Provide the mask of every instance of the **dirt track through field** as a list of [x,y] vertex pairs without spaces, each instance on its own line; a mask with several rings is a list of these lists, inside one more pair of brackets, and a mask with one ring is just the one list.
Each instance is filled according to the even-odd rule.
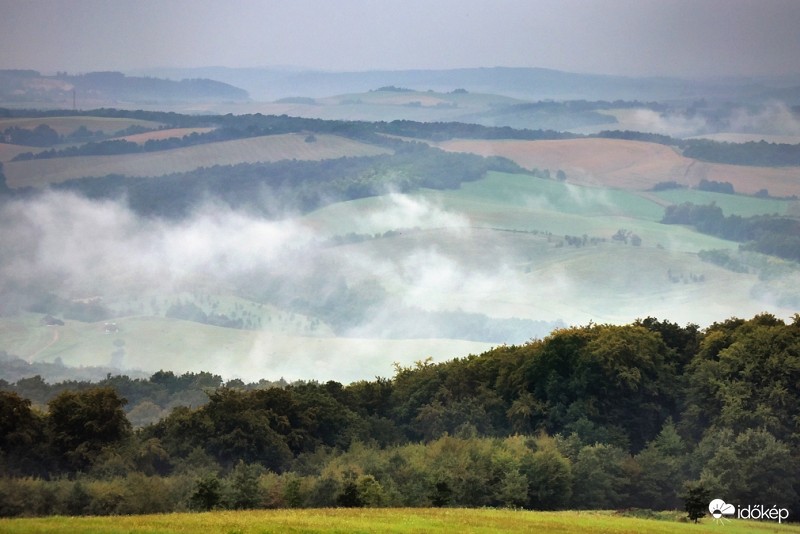
[[60,333],[57,327],[53,327],[53,335],[51,341],[46,345],[35,352],[29,356],[28,361],[29,363],[33,362],[36,357],[52,346],[59,341],[60,337]]

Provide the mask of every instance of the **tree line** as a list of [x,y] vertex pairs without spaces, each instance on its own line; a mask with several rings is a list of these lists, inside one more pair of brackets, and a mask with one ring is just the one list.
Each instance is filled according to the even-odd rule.
[[[436,364],[427,359],[407,367],[397,365],[394,376],[344,385],[336,382],[279,384],[212,383],[206,388],[207,402],[199,406],[177,406],[160,420],[135,429],[125,415],[125,395],[111,383],[80,389],[62,389],[42,405],[24,398],[20,384],[4,384],[0,399],[0,514],[11,515],[132,513],[191,509],[332,506],[509,506],[536,509],[680,508],[691,493],[722,495],[730,502],[773,503],[799,513],[800,395],[800,314],[789,323],[764,313],[748,320],[733,318],[701,328],[648,318],[624,326],[592,324],[556,330],[545,338]],[[138,384],[178,392],[193,381],[163,371]]]
[[313,161],[283,160],[275,162],[249,163],[201,168],[188,172],[168,174],[158,179],[113,175],[103,177],[75,179],[51,186],[55,189],[75,191],[89,198],[126,198],[130,207],[139,214],[179,219],[188,215],[208,198],[213,198],[237,209],[244,209],[270,217],[279,217],[297,211],[307,212],[333,202],[383,194],[389,191],[407,192],[422,187],[441,189],[457,188],[462,182],[479,180],[490,170],[503,172],[522,173],[527,172],[509,159],[498,157],[483,157],[472,154],[447,152],[418,142],[396,142],[393,154],[362,157],[346,157]]
[[[549,140],[595,137],[645,141],[681,148],[685,156],[705,161],[741,165],[766,166],[800,166],[800,145],[761,142],[734,143],[714,141],[707,139],[682,139],[660,134],[633,131],[607,130],[594,135],[584,135],[540,129],[535,130],[488,126],[455,122],[424,122],[401,120],[372,122],[360,121],[331,120],[257,114],[237,115],[185,115],[173,112],[103,109],[82,112],[62,110],[56,111],[44,111],[0,109],[0,116],[11,117],[88,116],[123,118],[154,121],[171,128],[215,126],[219,131],[149,142],[143,145],[121,141],[97,141],[59,150],[48,150],[35,155],[31,153],[20,154],[17,158],[24,159],[90,155],[106,155],[161,150],[231,139],[283,133],[309,132],[337,134],[381,145],[393,142],[383,134],[436,141],[442,141],[455,138]],[[577,101],[557,105],[571,109],[600,109],[609,105],[605,102],[590,103]],[[527,107],[548,108],[556,104],[542,102],[522,105]],[[42,131],[50,141],[43,146],[53,145],[51,133]]]
[[759,215],[748,217],[736,215],[725,216],[721,208],[715,204],[701,205],[686,202],[681,204],[668,206],[661,221],[665,224],[682,224],[694,226],[699,232],[742,243],[741,248],[794,261],[800,261],[800,220],[793,218],[774,215]]

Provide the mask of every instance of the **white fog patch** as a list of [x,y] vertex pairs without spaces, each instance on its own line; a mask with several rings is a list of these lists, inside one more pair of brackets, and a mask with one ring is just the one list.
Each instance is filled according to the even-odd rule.
[[[135,368],[137,350],[147,350],[141,365],[173,365],[176,372],[204,369],[254,380],[265,378],[347,380],[391,375],[393,360],[406,364],[425,357],[450,358],[479,352],[490,344],[471,341],[455,323],[471,324],[465,314],[480,314],[493,320],[521,319],[586,324],[589,320],[626,322],[652,313],[669,320],[704,322],[723,319],[733,311],[742,316],[767,304],[748,298],[746,284],[728,284],[724,271],[700,284],[670,284],[665,275],[648,273],[653,283],[640,293],[620,284],[616,289],[600,269],[633,269],[625,264],[594,264],[588,248],[558,247],[541,235],[511,234],[470,228],[469,218],[412,195],[393,194],[380,200],[383,210],[368,212],[342,210],[344,233],[367,227],[370,234],[346,244],[333,244],[326,227],[315,232],[303,218],[273,221],[210,205],[179,222],[139,217],[120,202],[88,200],[69,193],[51,192],[26,200],[9,201],[0,206],[0,297],[21,288],[53,292],[66,299],[145,294],[143,315],[164,313],[176,298],[187,299],[193,290],[223,296],[237,286],[257,293],[249,310],[265,320],[233,334],[217,346],[176,342],[162,355],[159,342],[128,340],[126,367]],[[600,190],[568,185],[567,191],[582,207],[610,203]],[[112,346],[108,350],[68,364],[107,364]],[[633,258],[633,247],[626,247],[619,257],[597,256],[598,260],[621,261]],[[202,325],[202,335],[216,340],[218,326]],[[375,236],[375,229],[400,230],[399,235]],[[159,295],[159,311],[148,308],[151,294]],[[333,327],[348,312],[354,320]],[[543,197],[526,201],[544,204],[556,204]],[[235,302],[247,304],[250,294],[241,294]],[[306,308],[292,306],[295,298],[306,301]],[[718,298],[719,306],[695,306]],[[318,316],[321,323],[315,331],[308,326]],[[352,313],[354,308],[364,305],[364,314]],[[188,323],[186,332],[201,332]],[[698,273],[711,269],[695,264]],[[648,274],[632,271],[630,277]]]
[[663,114],[649,109],[636,109],[623,114],[617,129],[622,129],[648,132],[683,138],[717,133],[721,130],[727,133],[747,133],[778,136],[800,136],[800,119],[783,101],[770,101],[756,108],[748,107],[739,107],[731,110],[728,116],[722,119],[722,123],[710,122],[700,113],[690,116],[678,113]]
[[111,279],[128,272],[146,269],[152,265],[148,260],[150,252],[149,240],[144,237],[154,229],[146,222],[138,220],[130,211],[117,203],[109,201],[95,202],[71,194],[61,193],[49,193],[31,201],[11,202],[3,207],[3,218],[6,222],[0,232],[0,240],[4,250],[14,250],[12,258],[3,258],[3,279],[23,283],[56,282],[60,288],[69,291],[83,291],[102,287]]
[[616,208],[608,194],[606,189],[593,188],[566,183],[565,186],[567,192],[572,201],[582,207],[590,208],[599,206],[607,208]]
[[751,133],[792,136],[800,135],[800,120],[784,102],[772,101],[756,111],[745,108],[738,108],[732,115],[730,122],[732,132]]
[[379,212],[372,213],[365,218],[366,227],[376,229],[383,232],[390,230],[409,228],[467,228],[470,220],[464,215],[447,211],[423,199],[413,197],[405,194],[392,193],[381,198],[385,205]]
[[[497,258],[497,264],[491,272],[468,267],[454,258],[445,255],[434,248],[412,250],[403,260],[400,266],[400,272],[404,286],[403,295],[403,303],[409,306],[416,306],[429,311],[462,309],[475,307],[475,311],[480,311],[484,300],[515,283],[515,275],[504,263],[502,258]],[[491,310],[482,309],[487,313]]]
[[72,194],[50,192],[33,200],[12,202],[3,208],[4,225],[0,239],[4,249],[14,252],[2,261],[4,279],[30,283],[39,280],[58,280],[58,287],[48,289],[75,292],[125,291],[127,285],[150,285],[154,290],[165,289],[187,276],[207,274],[223,278],[277,261],[284,253],[310,245],[314,238],[310,231],[292,221],[269,221],[255,218],[225,209],[203,210],[189,220],[177,223],[139,218],[121,203],[109,201],[91,201]]
[[160,245],[165,262],[172,272],[207,272],[224,278],[268,264],[293,251],[309,246],[315,239],[311,231],[289,220],[273,221],[260,219],[223,209],[205,210],[188,221],[174,226],[164,225],[160,230]]
[[707,123],[705,119],[699,116],[689,117],[682,115],[677,115],[673,114],[667,115],[648,109],[636,109],[625,117],[624,125],[626,129],[656,133],[676,137],[686,137],[705,133],[707,129]]

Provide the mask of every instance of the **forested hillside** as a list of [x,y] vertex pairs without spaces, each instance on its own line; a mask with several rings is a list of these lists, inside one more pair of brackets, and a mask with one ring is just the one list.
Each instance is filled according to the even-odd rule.
[[[146,380],[112,376],[100,383],[49,384],[29,379],[3,384],[0,396],[0,445],[3,477],[0,483],[1,515],[140,513],[190,509],[337,506],[516,506],[535,509],[681,508],[686,491],[707,491],[735,502],[764,502],[800,512],[798,493],[800,342],[800,315],[788,323],[764,313],[747,320],[732,318],[702,329],[649,318],[620,326],[595,324],[558,330],[544,339],[437,364],[422,360],[412,367],[397,366],[394,376],[344,385],[336,382],[291,384],[227,382],[208,374],[178,376],[160,371]],[[134,429],[131,414],[145,406],[166,417]],[[136,405],[126,418],[125,403]]]

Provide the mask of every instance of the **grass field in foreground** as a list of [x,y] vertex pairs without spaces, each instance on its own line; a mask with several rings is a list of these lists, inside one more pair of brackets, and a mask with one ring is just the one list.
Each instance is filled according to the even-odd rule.
[[335,532],[339,533],[378,532],[413,533],[418,532],[481,532],[628,533],[641,532],[664,533],[720,533],[723,529],[726,534],[745,533],[800,533],[800,525],[734,520],[722,525],[715,524],[710,517],[697,524],[677,520],[685,514],[677,514],[661,519],[646,519],[623,516],[613,512],[576,511],[560,512],[541,512],[498,509],[430,509],[314,509],[165,514],[158,515],[98,517],[58,517],[23,519],[0,519],[0,531],[8,533],[41,533],[58,532],[114,534],[136,532],[179,533],[201,532],[208,533]]

